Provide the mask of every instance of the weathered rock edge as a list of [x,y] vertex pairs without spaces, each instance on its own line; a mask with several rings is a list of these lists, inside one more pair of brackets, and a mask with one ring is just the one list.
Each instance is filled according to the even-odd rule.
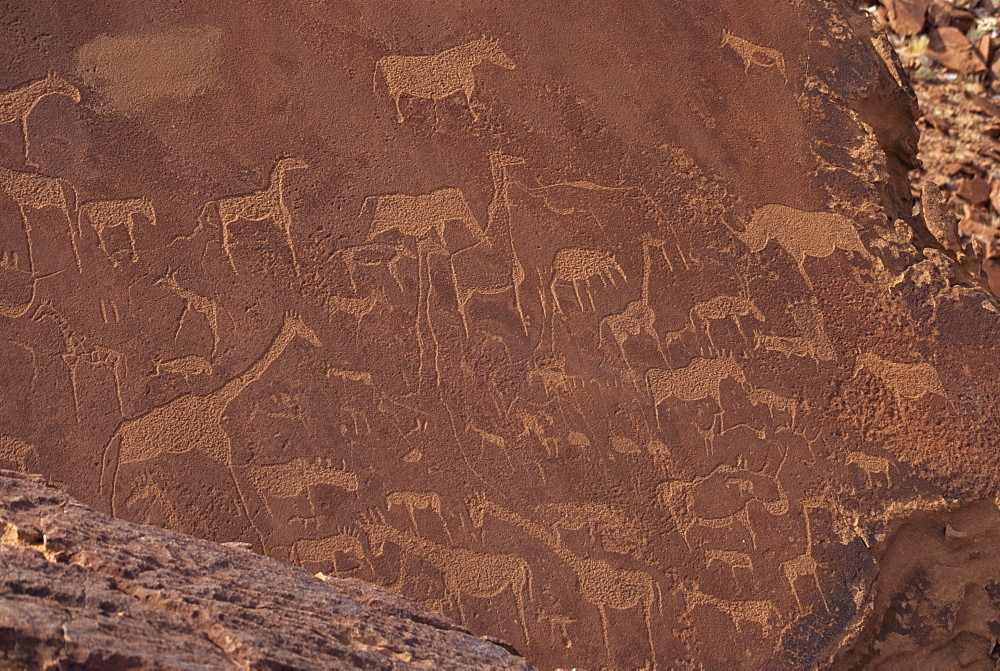
[[0,667],[7,669],[86,668],[90,669],[355,668],[375,669],[456,668],[531,669],[531,665],[498,644],[483,640],[437,614],[403,598],[354,579],[317,578],[307,572],[252,553],[147,526],[114,519],[82,505],[40,477],[0,470]]

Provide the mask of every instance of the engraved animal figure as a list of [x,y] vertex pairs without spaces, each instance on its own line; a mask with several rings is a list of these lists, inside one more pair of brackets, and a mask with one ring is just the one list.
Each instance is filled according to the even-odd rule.
[[[314,517],[316,511],[311,488],[320,485],[331,485],[348,492],[356,492],[359,488],[359,481],[356,473],[346,470],[346,467],[334,468],[331,460],[318,458],[311,460],[301,457],[297,457],[285,463],[249,466],[246,470],[247,477],[258,491],[263,491],[274,498],[287,499],[306,493]],[[270,515],[275,516],[268,503],[268,497],[262,497]]]
[[301,338],[317,348],[322,344],[313,331],[295,313],[287,313],[281,328],[265,352],[246,370],[214,391],[205,395],[185,394],[134,418],[122,420],[104,448],[101,461],[101,493],[110,490],[112,514],[117,512],[116,494],[119,475],[122,465],[141,463],[164,453],[180,454],[193,451],[200,452],[228,468],[247,519],[254,524],[234,468],[232,442],[222,423],[226,409],[247,387],[257,381],[283,353],[296,338]]
[[867,454],[867,453],[852,451],[846,454],[845,461],[848,464],[852,464],[856,465],[864,471],[869,483],[869,487],[873,487],[873,476],[879,474],[884,475],[887,485],[891,485],[890,471],[891,463],[887,458]]
[[354,529],[338,528],[336,534],[317,539],[301,539],[295,542],[292,547],[293,560],[300,565],[305,562],[316,563],[326,561],[331,561],[335,574],[341,575],[337,562],[336,553],[340,552],[353,557],[368,567],[374,575],[375,570],[360,538],[360,532]]
[[525,163],[524,158],[505,155],[499,151],[492,151],[490,155],[491,174],[494,188],[493,197],[488,209],[488,216],[485,234],[474,244],[455,252],[450,259],[458,309],[463,321],[466,336],[469,335],[468,303],[476,294],[493,295],[512,292],[516,308],[526,336],[529,329],[521,298],[521,288],[526,278],[525,270],[517,254],[512,231],[511,210],[509,191],[509,167]]
[[144,216],[152,226],[156,226],[156,214],[152,202],[146,197],[118,200],[92,201],[81,204],[78,210],[77,231],[82,230],[82,221],[86,218],[90,223],[98,238],[102,250],[116,268],[118,265],[117,259],[109,252],[104,235],[108,228],[125,227],[130,243],[131,259],[133,263],[138,261],[135,232],[135,215]]
[[[32,228],[28,215],[29,210],[40,210],[53,207],[62,211],[68,222],[71,244],[78,271],[83,271],[76,240],[79,231],[75,231],[74,219],[69,212],[76,208],[77,196],[75,188],[65,180],[36,173],[16,171],[0,166],[0,187],[18,206],[27,240],[28,270],[35,280],[34,256],[31,232]],[[15,318],[24,315],[30,307],[31,301],[23,305],[13,306],[8,306],[5,302],[0,304],[0,315]],[[32,292],[32,302],[34,297],[34,286]],[[74,203],[71,209],[69,202]],[[68,195],[73,198],[70,202]]]
[[749,72],[750,67],[755,65],[761,67],[768,68],[773,67],[779,70],[786,82],[787,78],[785,62],[782,52],[776,49],[759,46],[737,36],[727,30],[723,30],[722,46],[730,46],[740,57],[743,61],[745,66],[745,72]]
[[668,398],[676,398],[682,401],[696,401],[708,398],[713,399],[718,407],[717,416],[722,414],[721,393],[721,382],[726,379],[732,379],[742,384],[745,389],[749,387],[744,373],[733,356],[722,358],[693,358],[687,367],[675,369],[666,369],[652,368],[647,371],[646,376],[647,385],[651,393],[658,424],[660,420],[659,413],[659,405]]
[[811,357],[817,361],[836,359],[836,353],[832,343],[827,335],[822,314],[816,306],[810,303],[804,302],[791,306],[790,312],[802,335],[793,337],[765,335],[755,331],[755,346],[770,351],[778,351],[786,356]]
[[811,575],[823,602],[825,610],[829,613],[829,607],[818,576],[818,570],[819,564],[812,555],[811,525],[807,505],[803,504],[803,510],[806,532],[806,550],[803,554],[783,562],[779,565],[796,600],[799,613],[803,613],[802,604],[795,583],[798,578]]
[[639,521],[629,516],[623,510],[605,504],[589,502],[587,503],[556,503],[539,505],[536,509],[540,516],[555,530],[578,530],[587,529],[592,539],[600,541],[602,547],[607,551],[619,554],[636,554],[649,543]]
[[767,600],[725,600],[703,592],[693,583],[689,581],[679,581],[677,587],[682,594],[685,604],[685,609],[680,618],[689,621],[690,614],[696,607],[705,606],[715,608],[729,617],[739,632],[744,633],[746,624],[756,624],[765,638],[770,638],[775,628],[781,625],[781,616],[772,602]]
[[368,296],[361,298],[330,295],[325,296],[323,300],[324,305],[331,313],[340,312],[353,316],[356,321],[356,334],[360,333],[361,325],[364,318],[373,311],[378,302],[382,302],[391,312],[394,308],[383,292],[373,289]]
[[40,101],[49,95],[61,95],[69,98],[78,104],[82,98],[79,90],[62,77],[51,73],[44,78],[35,80],[7,90],[0,92],[0,124],[19,122],[23,139],[23,143],[25,162],[29,165],[33,165],[29,157],[30,151],[30,144],[28,126],[28,119],[31,113]]
[[427,193],[414,195],[402,194],[392,194],[369,196],[362,202],[362,213],[370,201],[375,201],[374,214],[368,236],[368,242],[381,235],[394,230],[403,236],[418,239],[423,238],[433,231],[441,244],[445,245],[444,234],[447,221],[462,221],[478,238],[482,239],[483,231],[461,190],[453,187],[443,187]]
[[213,345],[211,353],[211,357],[215,356],[219,342],[218,315],[218,306],[215,301],[182,286],[176,279],[176,272],[168,269],[166,275],[158,280],[153,284],[164,284],[184,302],[184,309],[177,324],[174,339],[177,338],[189,311],[194,311],[204,316],[212,333],[213,339]]
[[230,238],[230,226],[238,220],[261,221],[269,218],[275,227],[284,233],[286,243],[290,252],[296,276],[300,273],[291,232],[292,217],[285,201],[284,192],[285,173],[290,170],[308,168],[309,164],[299,158],[287,157],[278,160],[271,172],[268,185],[265,189],[242,195],[225,197],[206,203],[199,216],[199,225],[207,223],[210,211],[214,208],[220,221],[223,247],[234,272],[238,274],[232,253]]
[[8,465],[12,464],[21,472],[28,472],[37,468],[38,455],[37,450],[34,446],[14,436],[0,434],[0,461],[6,462]]
[[155,371],[154,375],[158,377],[163,373],[167,373],[181,375],[184,379],[186,384],[190,382],[189,378],[192,376],[209,375],[213,374],[213,366],[209,360],[199,355],[187,355],[178,358],[163,360],[165,359],[154,359],[153,362]]
[[390,98],[394,101],[397,113],[397,120],[400,124],[405,120],[400,107],[400,99],[404,94],[437,102],[459,91],[464,94],[470,112],[477,121],[480,115],[472,108],[471,98],[475,89],[474,68],[485,60],[505,69],[513,69],[517,66],[502,50],[497,40],[483,37],[432,55],[424,56],[406,56],[390,55],[377,60],[373,77],[373,93],[376,86],[379,70],[383,74]]
[[382,556],[386,542],[391,542],[401,548],[405,553],[417,555],[439,570],[443,576],[446,600],[458,609],[461,623],[466,621],[462,599],[462,595],[479,598],[493,598],[509,589],[516,601],[526,641],[529,645],[531,640],[526,620],[524,592],[527,587],[528,600],[532,599],[530,567],[526,561],[518,556],[507,554],[482,553],[459,547],[449,547],[434,542],[408,531],[402,531],[388,524],[378,512],[370,512],[359,525],[367,534],[373,555]]
[[623,280],[628,278],[611,253],[600,250],[584,248],[565,248],[557,251],[553,261],[553,277],[549,287],[556,311],[563,312],[556,288],[561,283],[567,283],[572,286],[579,306],[583,312],[587,309],[580,292],[581,284],[586,292],[592,310],[596,309],[590,286],[591,281],[598,278],[606,288],[608,282],[616,286],[616,273]]
[[358,290],[357,283],[357,273],[361,267],[385,265],[388,269],[399,290],[403,291],[403,285],[399,273],[398,264],[407,258],[416,259],[415,255],[402,244],[390,245],[379,243],[367,243],[338,250],[335,254],[343,259],[355,294]]
[[451,535],[442,513],[442,505],[439,495],[435,492],[421,492],[400,491],[389,493],[386,497],[386,508],[391,511],[396,506],[402,506],[406,509],[415,532],[419,532],[415,516],[415,510],[431,510],[438,516],[446,533],[451,541]]
[[126,356],[119,351],[95,344],[88,338],[77,333],[71,326],[68,320],[55,309],[50,301],[43,301],[32,315],[34,321],[49,320],[56,325],[64,342],[64,351],[60,356],[69,371],[77,422],[80,422],[80,413],[77,374],[77,369],[80,363],[87,363],[93,366],[105,368],[113,374],[115,381],[116,395],[120,413],[124,414],[121,390],[124,378],[127,373]]
[[643,243],[643,274],[641,300],[629,302],[621,312],[609,315],[602,320],[599,329],[599,347],[603,348],[604,331],[606,326],[617,346],[622,358],[629,370],[636,388],[640,388],[638,378],[629,360],[624,347],[629,338],[644,334],[652,338],[661,357],[666,361],[659,335],[655,329],[656,316],[649,302],[649,284],[651,269],[651,260],[650,247],[657,246],[664,260],[669,262],[665,247],[667,241],[655,239],[644,234]]
[[742,336],[746,339],[746,334],[742,326],[742,318],[752,317],[759,322],[765,322],[766,318],[753,301],[744,296],[718,295],[708,300],[697,303],[692,307],[689,316],[690,323],[692,330],[696,330],[696,318],[701,321],[704,331],[707,335],[713,351],[717,351],[711,332],[711,321],[718,320],[732,319]]
[[903,363],[886,360],[870,352],[857,355],[853,378],[858,375],[862,369],[867,369],[883,383],[887,386],[895,398],[897,405],[902,405],[902,399],[917,399],[929,394],[935,394],[950,400],[933,365],[928,363]]
[[706,566],[711,566],[712,562],[717,561],[727,566],[735,578],[735,569],[739,568],[748,569],[752,574],[753,570],[752,561],[749,555],[743,552],[717,549],[707,549],[705,552]]
[[829,256],[837,249],[856,252],[874,264],[876,260],[865,247],[852,223],[843,215],[830,212],[809,212],[778,204],[768,204],[756,210],[745,230],[737,234],[753,253],[764,249],[770,240],[775,239],[795,261],[806,283],[812,288],[812,284],[804,265],[807,257],[824,258]]
[[659,587],[649,574],[642,571],[616,568],[603,559],[587,558],[575,554],[564,545],[558,534],[486,499],[484,495],[478,494],[467,500],[470,516],[474,526],[481,528],[487,513],[494,517],[519,527],[531,536],[545,544],[563,561],[568,565],[577,577],[577,587],[582,597],[595,605],[600,613],[606,648],[610,648],[608,633],[607,609],[622,610],[639,609],[644,616],[654,669],[656,665],[656,650],[651,628],[651,622],[658,594],[662,613],[662,596],[659,592]]

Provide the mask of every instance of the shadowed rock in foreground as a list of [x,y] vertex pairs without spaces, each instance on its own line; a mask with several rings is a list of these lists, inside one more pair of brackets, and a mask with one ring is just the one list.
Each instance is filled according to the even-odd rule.
[[444,618],[405,599],[356,580],[329,578],[324,582],[303,571],[237,548],[217,545],[159,529],[116,520],[84,506],[38,478],[0,470],[0,667],[7,669],[87,668],[92,669],[214,669],[233,668],[330,669],[460,668],[531,669],[528,663],[493,643],[477,638]]

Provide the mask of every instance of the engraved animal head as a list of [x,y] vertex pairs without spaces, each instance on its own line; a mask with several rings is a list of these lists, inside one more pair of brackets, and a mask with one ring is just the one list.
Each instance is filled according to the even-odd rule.
[[477,41],[481,46],[483,56],[499,67],[507,69],[515,69],[516,65],[502,49],[497,39],[484,37]]
[[765,248],[769,239],[768,232],[765,223],[755,216],[742,232],[736,231],[736,235],[745,243],[751,252],[759,252]]
[[276,171],[284,171],[288,170],[310,168],[309,164],[299,158],[291,157],[285,157],[277,161],[275,168]]
[[65,79],[53,73],[49,73],[44,80],[46,90],[51,93],[63,95],[69,97],[75,102],[79,103],[81,99],[81,95],[79,90]]
[[284,328],[288,329],[293,333],[301,337],[317,348],[322,346],[322,342],[311,328],[307,326],[297,313],[290,312],[285,314],[285,321]]

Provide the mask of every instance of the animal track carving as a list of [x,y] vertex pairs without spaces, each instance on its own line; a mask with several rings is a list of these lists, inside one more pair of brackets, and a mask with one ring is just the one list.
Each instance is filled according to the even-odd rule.
[[481,63],[487,61],[506,69],[514,69],[516,65],[501,48],[497,40],[483,37],[426,57],[392,55],[381,58],[377,61],[373,77],[373,93],[377,86],[378,72],[382,72],[390,97],[394,102],[397,113],[397,122],[402,123],[405,119],[400,107],[400,100],[403,94],[436,102],[459,92],[463,92],[470,112],[477,121],[480,115],[473,109],[471,100],[476,84],[473,69]]

